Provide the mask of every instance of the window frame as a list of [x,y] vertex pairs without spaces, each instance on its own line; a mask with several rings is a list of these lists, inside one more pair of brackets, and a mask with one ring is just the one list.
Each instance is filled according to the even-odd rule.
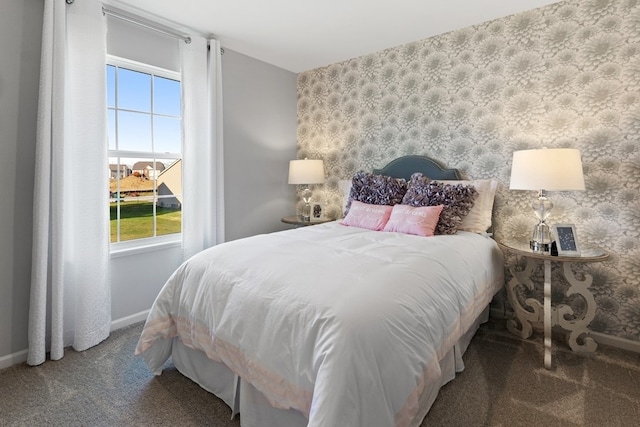
[[[109,240],[111,258],[137,253],[142,253],[181,245],[183,224],[181,220],[181,231],[177,233],[166,234],[115,242]],[[180,82],[182,90],[182,77],[180,72],[174,71],[112,55],[107,54],[105,64],[105,73],[108,66],[113,66],[147,74],[156,77],[166,78]],[[107,154],[108,160],[114,157],[127,158],[147,158],[151,156],[156,160],[170,159],[175,160],[183,160],[183,117],[182,113],[183,109],[181,104],[180,114],[181,140],[181,153],[176,153],[149,151],[138,151],[111,149],[109,145]],[[153,93],[151,92],[151,116],[176,118],[165,114],[153,114]],[[152,200],[157,201],[162,197],[158,195],[157,188]],[[105,107],[105,115],[112,109],[107,103]],[[154,204],[154,234],[156,216]],[[128,109],[116,109],[114,111],[129,111]],[[150,132],[153,139],[153,125]],[[117,114],[115,128],[117,134]],[[184,175],[180,178],[184,183]],[[116,78],[116,89],[117,87],[117,76]]]

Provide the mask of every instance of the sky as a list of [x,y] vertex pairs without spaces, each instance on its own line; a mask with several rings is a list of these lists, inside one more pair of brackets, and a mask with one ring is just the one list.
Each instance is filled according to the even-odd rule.
[[[181,128],[180,109],[181,93],[180,82],[165,78],[107,65],[107,92],[108,114],[109,149],[145,152],[176,153],[181,153]],[[118,108],[128,110],[117,112],[111,108],[116,107],[116,101]],[[116,95],[116,72],[119,92]],[[117,130],[118,134],[116,139],[116,113],[117,115]],[[138,159],[131,159],[124,162],[130,166],[129,161]],[[155,114],[152,121],[151,111]]]

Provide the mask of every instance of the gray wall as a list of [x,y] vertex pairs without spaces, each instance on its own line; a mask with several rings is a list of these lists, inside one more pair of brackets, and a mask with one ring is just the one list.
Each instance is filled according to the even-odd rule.
[[222,57],[222,67],[224,90],[225,188],[226,241],[264,232],[280,230],[286,228],[279,220],[283,216],[295,214],[295,188],[287,184],[289,160],[296,158],[296,114],[297,104],[296,83],[297,75],[227,49]]
[[0,55],[2,62],[0,69],[0,192],[2,204],[0,211],[0,357],[23,350],[27,347],[27,326],[31,257],[33,184],[34,178],[36,122],[43,6],[43,0],[1,0],[0,5]]
[[[3,59],[0,71],[0,193],[3,206],[0,210],[0,367],[25,358],[31,265],[33,179],[43,0],[1,0],[0,5],[0,55]],[[292,214],[295,207],[294,189],[286,183],[288,161],[296,156],[296,74],[228,50],[223,57],[225,133],[226,225],[227,240],[286,228],[280,221],[281,216]],[[173,270],[182,260],[179,246],[130,256],[112,258],[112,315],[116,328],[141,318],[140,314],[150,307],[158,291]]]

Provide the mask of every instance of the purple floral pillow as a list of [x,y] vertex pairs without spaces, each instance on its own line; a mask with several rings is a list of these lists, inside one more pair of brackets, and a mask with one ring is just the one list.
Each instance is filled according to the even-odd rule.
[[408,187],[407,181],[404,179],[381,175],[376,175],[362,171],[354,173],[349,196],[344,212],[345,218],[348,213],[353,200],[368,204],[393,206],[401,203]]
[[472,185],[456,184],[447,184],[431,180],[420,173],[415,173],[411,176],[408,189],[402,200],[402,204],[408,205],[416,207],[423,206],[431,206],[444,205],[436,229],[436,234],[455,234],[463,219],[470,211],[473,206],[478,193]]

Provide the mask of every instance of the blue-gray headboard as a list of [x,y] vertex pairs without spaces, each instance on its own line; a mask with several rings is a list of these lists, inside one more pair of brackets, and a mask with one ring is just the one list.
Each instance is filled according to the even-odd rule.
[[417,172],[421,172],[425,176],[431,179],[442,180],[458,180],[462,179],[458,169],[446,169],[434,160],[425,156],[413,155],[407,155],[394,160],[382,168],[373,170],[374,174],[390,176],[398,178],[403,178],[409,181],[412,174]]

